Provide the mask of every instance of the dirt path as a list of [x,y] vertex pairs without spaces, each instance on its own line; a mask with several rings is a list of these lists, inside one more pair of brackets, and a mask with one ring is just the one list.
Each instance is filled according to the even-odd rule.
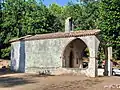
[[115,89],[110,89],[110,85],[117,84],[119,84],[120,86],[120,77],[116,76],[109,77],[105,77],[89,78],[81,75],[77,76],[71,75],[55,76],[42,76],[30,74],[9,74],[7,75],[1,75],[0,78],[0,90],[120,90],[120,87],[119,89],[112,87]]

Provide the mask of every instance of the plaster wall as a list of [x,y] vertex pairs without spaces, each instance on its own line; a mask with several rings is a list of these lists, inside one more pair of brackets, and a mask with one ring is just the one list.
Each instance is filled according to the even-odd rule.
[[[55,71],[60,69],[61,67],[61,70],[63,65],[64,59],[64,51],[67,47],[68,48],[66,52],[69,52],[70,49],[67,46],[69,43],[77,38],[80,38],[86,45],[89,49],[90,55],[90,60],[89,65],[87,70],[83,71],[84,73],[85,74],[91,77],[95,77],[97,72],[96,61],[96,53],[97,49],[96,48],[98,44],[99,46],[99,42],[96,37],[97,36],[85,36],[81,37],[74,37],[64,38],[48,39],[36,40],[24,41],[20,40],[22,41],[13,42],[11,45],[12,49],[11,47],[11,67],[12,65],[11,69],[16,71],[27,72],[49,72],[50,74],[54,73],[55,75]],[[81,48],[85,47],[84,46],[84,45],[77,41],[76,43],[79,43],[74,45],[75,47],[73,51],[74,51],[74,53],[79,53],[83,50]],[[74,65],[77,69],[80,66],[77,64],[75,64],[76,60],[75,60]],[[78,58],[80,59],[82,57],[78,57],[78,55],[76,54],[75,59]],[[66,57],[68,57],[68,54],[66,54]]]
[[19,52],[20,46],[20,42],[15,42],[11,44],[11,70],[18,71],[19,65]]

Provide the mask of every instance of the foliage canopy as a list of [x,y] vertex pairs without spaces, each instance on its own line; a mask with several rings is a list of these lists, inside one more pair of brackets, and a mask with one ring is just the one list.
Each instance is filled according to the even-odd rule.
[[[65,6],[61,6],[57,4],[52,4],[48,7],[43,4],[41,0],[39,1],[41,2],[36,2],[36,0],[1,0],[0,5],[1,3],[0,12],[1,17],[0,20],[0,58],[9,58],[10,52],[10,47],[9,40],[15,38],[16,38],[30,34],[31,35],[47,33],[62,31],[64,31],[64,22],[67,17],[72,17],[74,20],[74,24],[75,30],[78,30],[101,29],[101,35],[102,45],[112,45],[113,47],[114,54],[114,58],[116,58],[120,57],[120,43],[113,43],[114,41],[119,42],[120,40],[120,4],[119,0],[76,0],[79,2],[77,3],[70,2]],[[102,52],[103,54],[103,50],[101,48]],[[105,43],[105,42],[109,42],[110,43]]]

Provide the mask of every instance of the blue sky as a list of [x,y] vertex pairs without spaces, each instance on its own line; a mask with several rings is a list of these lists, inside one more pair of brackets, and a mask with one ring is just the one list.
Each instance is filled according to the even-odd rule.
[[69,1],[76,2],[76,0],[43,0],[44,4],[48,6],[49,4],[56,3],[62,6],[66,5],[68,2]]

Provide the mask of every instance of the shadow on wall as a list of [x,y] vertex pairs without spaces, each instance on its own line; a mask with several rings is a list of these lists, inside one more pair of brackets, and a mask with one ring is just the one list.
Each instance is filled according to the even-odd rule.
[[19,65],[18,72],[25,72],[25,41],[21,40],[23,41],[20,41],[20,49],[19,54],[20,52],[19,61]]
[[11,49],[11,61],[12,59],[11,63],[11,67],[10,65],[11,70],[14,70],[15,63],[13,62],[15,62],[14,55],[14,48],[12,44]]

